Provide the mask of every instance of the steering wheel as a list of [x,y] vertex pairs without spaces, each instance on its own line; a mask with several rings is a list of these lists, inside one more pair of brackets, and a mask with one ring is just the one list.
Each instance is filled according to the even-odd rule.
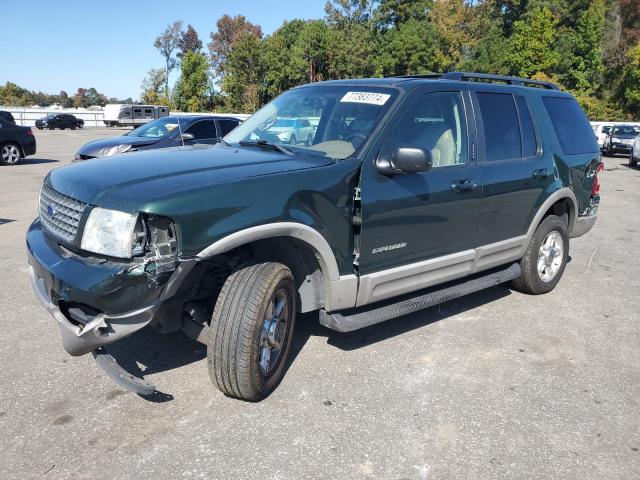
[[350,143],[356,148],[359,146],[366,140],[367,136],[361,133],[354,133],[346,137],[346,141]]

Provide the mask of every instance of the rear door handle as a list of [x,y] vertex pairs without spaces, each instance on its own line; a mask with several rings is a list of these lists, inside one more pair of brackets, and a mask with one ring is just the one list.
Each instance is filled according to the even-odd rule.
[[474,190],[477,186],[477,183],[472,179],[466,179],[454,181],[451,185],[451,190],[456,193],[466,192]]
[[544,169],[540,169],[534,170],[533,174],[533,178],[537,179],[538,180],[542,180],[547,178],[551,176],[551,172],[549,169],[543,168]]

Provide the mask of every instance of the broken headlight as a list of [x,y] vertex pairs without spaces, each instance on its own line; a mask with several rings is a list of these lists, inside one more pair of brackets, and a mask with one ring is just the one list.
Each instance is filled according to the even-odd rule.
[[92,209],[84,226],[81,244],[81,249],[91,252],[119,258],[130,258],[132,254],[134,231],[139,215],[97,207]]
[[177,239],[175,227],[171,220],[161,216],[141,214],[133,214],[96,207],[92,209],[83,230],[81,249],[91,252],[119,258],[130,258],[136,256],[146,256],[156,258],[174,256],[177,252]]

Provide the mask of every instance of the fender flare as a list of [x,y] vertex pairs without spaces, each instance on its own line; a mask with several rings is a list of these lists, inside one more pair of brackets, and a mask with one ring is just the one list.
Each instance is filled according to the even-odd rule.
[[570,201],[571,205],[569,216],[569,222],[568,229],[570,234],[574,229],[576,222],[578,211],[577,201],[574,192],[568,187],[564,187],[555,191],[542,203],[532,221],[527,232],[527,237],[531,238],[546,212],[550,209],[552,205],[560,200],[567,199]]
[[263,239],[277,237],[288,237],[301,240],[311,248],[317,259],[324,278],[325,298],[324,308],[328,310],[350,308],[355,306],[358,284],[358,276],[351,274],[341,276],[335,256],[330,246],[324,237],[316,230],[304,224],[293,222],[279,222],[259,225],[238,231],[222,238],[200,251],[195,257],[203,259],[227,252],[235,248]]

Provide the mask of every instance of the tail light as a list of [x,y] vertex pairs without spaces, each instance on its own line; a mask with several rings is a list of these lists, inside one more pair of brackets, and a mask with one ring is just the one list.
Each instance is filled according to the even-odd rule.
[[26,133],[28,135],[32,136],[34,135],[32,130],[33,129],[29,128]]
[[592,196],[599,195],[600,191],[600,184],[598,174],[604,170],[604,164],[603,162],[599,162],[596,168],[596,170],[594,176],[592,187]]

